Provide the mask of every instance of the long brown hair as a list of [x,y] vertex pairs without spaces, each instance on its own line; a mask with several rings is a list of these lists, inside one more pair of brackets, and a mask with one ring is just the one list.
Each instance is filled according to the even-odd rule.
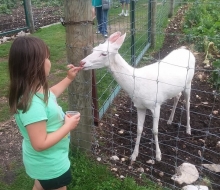
[[48,47],[41,39],[31,36],[22,36],[24,37],[19,37],[15,39],[11,46],[9,54],[9,73],[10,77],[9,96],[9,104],[11,113],[17,113],[17,110],[23,110],[23,113],[27,111],[30,105],[31,100],[34,94],[42,87],[43,87],[44,98],[44,102],[47,103],[48,99],[48,88],[47,77],[45,73],[45,66],[44,68],[45,59],[49,57],[49,51]]

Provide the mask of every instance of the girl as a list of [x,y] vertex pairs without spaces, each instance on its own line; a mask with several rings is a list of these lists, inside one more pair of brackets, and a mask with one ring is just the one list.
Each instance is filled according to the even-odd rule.
[[75,129],[79,122],[80,118],[80,114],[70,117],[64,114],[60,106],[58,106],[56,99],[68,86],[73,80],[81,67],[75,67],[72,65],[68,65],[67,77],[60,82],[49,89],[48,87],[47,78],[51,68],[51,64],[49,58],[50,53],[46,44],[40,38],[23,36],[15,39],[10,49],[9,58],[9,72],[10,76],[9,99],[9,104],[11,112],[14,114],[16,122],[23,137],[22,148],[24,165],[27,173],[31,178],[36,179],[32,190],[49,190],[53,189],[62,190],[66,190],[66,186],[71,182],[70,162],[68,157],[69,145],[68,135],[71,130]]

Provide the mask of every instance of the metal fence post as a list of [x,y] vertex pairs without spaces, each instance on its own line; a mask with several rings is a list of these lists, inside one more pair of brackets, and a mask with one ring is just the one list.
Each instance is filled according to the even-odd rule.
[[156,45],[156,20],[157,4],[157,0],[151,0],[151,45],[154,49]]
[[135,0],[132,0],[131,3],[130,9],[131,15],[130,20],[131,18],[131,65],[135,65],[136,61],[135,56]]
[[174,10],[175,0],[170,0],[170,8],[168,16],[168,18],[171,18],[174,14]]
[[23,0],[25,12],[26,23],[29,28],[30,32],[30,33],[34,33],[35,30],[34,25],[33,16],[32,11],[31,0]]
[[148,34],[147,32],[148,37],[147,40],[148,38],[148,43],[151,43],[151,35],[152,21],[152,0],[149,0],[148,3]]

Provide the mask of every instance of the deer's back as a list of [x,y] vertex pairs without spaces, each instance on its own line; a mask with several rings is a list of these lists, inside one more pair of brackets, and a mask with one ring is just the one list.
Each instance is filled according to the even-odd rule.
[[139,105],[148,104],[148,107],[156,102],[162,103],[168,99],[175,96],[186,88],[189,88],[194,74],[195,59],[192,53],[185,49],[179,49],[175,50],[162,60],[153,64],[135,70],[135,90],[133,94],[133,101]]

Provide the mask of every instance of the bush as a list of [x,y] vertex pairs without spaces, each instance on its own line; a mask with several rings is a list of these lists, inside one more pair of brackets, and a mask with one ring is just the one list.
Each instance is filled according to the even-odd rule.
[[213,0],[211,3],[207,0],[203,0],[199,2],[192,3],[189,10],[186,14],[185,17],[185,21],[183,26],[183,30],[186,35],[187,33],[187,41],[193,41],[198,51],[203,51],[204,53],[204,47],[203,40],[207,37],[209,42],[210,41],[214,42],[218,49],[220,49],[220,16],[219,12],[220,8],[219,0]]
[[5,14],[3,13],[10,14],[11,12],[10,10],[13,8],[17,7],[17,6],[19,2],[21,3],[23,1],[19,0],[20,1],[13,0],[0,0],[0,14]]
[[219,59],[217,60],[212,63],[214,70],[212,73],[211,81],[212,83],[216,88],[217,89],[219,90],[220,88],[220,61]]

